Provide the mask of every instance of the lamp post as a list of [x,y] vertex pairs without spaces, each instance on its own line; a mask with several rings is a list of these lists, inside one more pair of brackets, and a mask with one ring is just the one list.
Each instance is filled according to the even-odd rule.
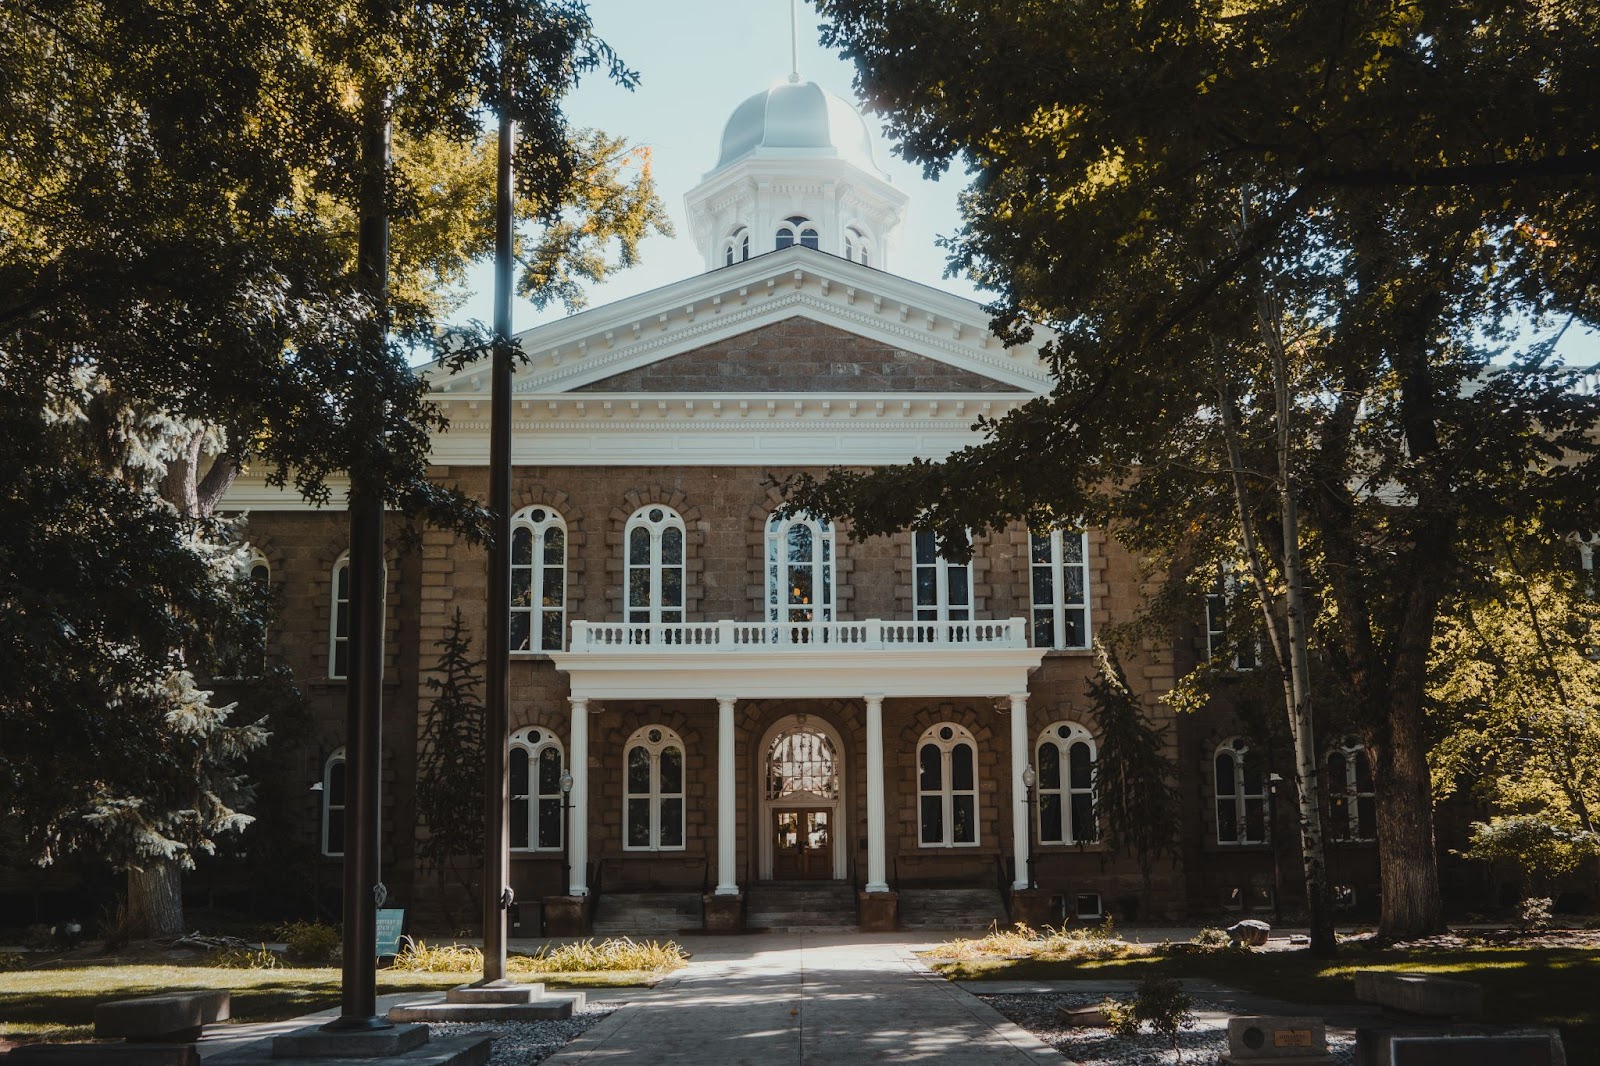
[[1031,765],[1024,768],[1022,775],[1022,782],[1025,792],[1024,802],[1027,810],[1026,845],[1027,884],[1030,891],[1036,888],[1034,873],[1034,855],[1033,832],[1034,816],[1033,812],[1034,798],[1034,788],[1037,780],[1035,772]]
[[569,892],[571,883],[570,872],[569,828],[570,824],[568,813],[571,806],[571,793],[574,786],[574,779],[569,770],[564,770],[559,780],[562,797],[562,829],[564,873],[562,884],[562,894]]

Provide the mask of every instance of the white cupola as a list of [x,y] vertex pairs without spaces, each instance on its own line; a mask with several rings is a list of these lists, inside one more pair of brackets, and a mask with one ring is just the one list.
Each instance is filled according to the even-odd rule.
[[736,108],[724,128],[718,164],[685,196],[692,234],[709,271],[798,243],[880,269],[887,268],[889,246],[908,199],[876,164],[872,135],[864,118],[849,102],[792,73],[787,81],[748,98]]

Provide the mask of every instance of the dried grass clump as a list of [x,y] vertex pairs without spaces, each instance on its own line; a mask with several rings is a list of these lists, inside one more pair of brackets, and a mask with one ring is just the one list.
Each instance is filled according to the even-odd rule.
[[977,939],[959,938],[937,946],[927,953],[930,957],[942,960],[1013,959],[1106,959],[1123,957],[1137,952],[1136,947],[1116,938],[1111,919],[1107,918],[1100,926],[1069,929],[1046,928],[1039,931],[1022,922],[1005,931],[994,925],[986,936]]
[[596,942],[589,940],[543,949],[531,956],[518,956],[508,959],[508,971],[528,974],[632,971],[658,973],[668,972],[682,966],[688,955],[673,941],[637,941],[624,937]]

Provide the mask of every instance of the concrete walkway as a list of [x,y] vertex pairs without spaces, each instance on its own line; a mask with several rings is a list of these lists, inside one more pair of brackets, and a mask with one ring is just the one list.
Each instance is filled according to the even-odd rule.
[[1048,1063],[1060,1066],[1067,1061],[1057,1052],[1007,1020],[966,991],[930,973],[911,953],[925,938],[853,934],[770,934],[735,937],[687,937],[682,940],[694,956],[687,968],[606,1019],[545,1062],[551,1066],[616,1062],[849,1066],[868,1063]]

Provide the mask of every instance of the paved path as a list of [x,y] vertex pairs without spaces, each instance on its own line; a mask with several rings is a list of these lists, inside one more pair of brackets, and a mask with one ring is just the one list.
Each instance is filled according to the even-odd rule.
[[683,971],[614,1014],[545,1062],[551,1066],[597,1066],[609,1062],[850,1066],[867,1063],[1064,1064],[1065,1058],[960,988],[928,972],[911,954],[912,939],[889,935],[767,934],[724,938],[684,938],[695,958]]

